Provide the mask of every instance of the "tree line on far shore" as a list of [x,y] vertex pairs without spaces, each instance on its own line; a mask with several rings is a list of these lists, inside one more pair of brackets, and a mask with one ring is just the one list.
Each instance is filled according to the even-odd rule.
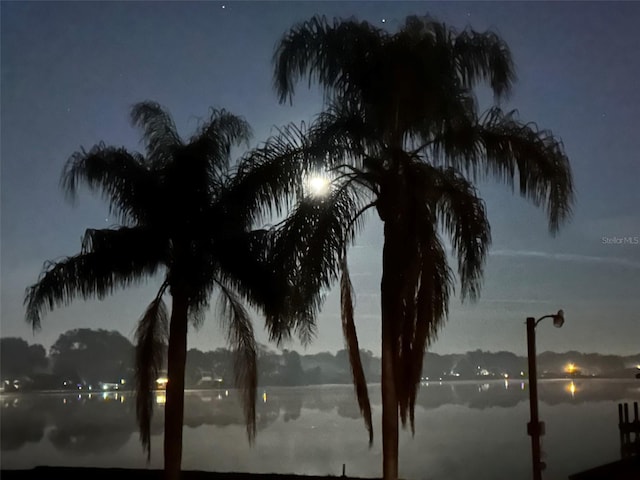
[[[61,334],[48,353],[41,344],[28,344],[23,338],[5,337],[0,339],[1,379],[12,390],[17,379],[18,389],[53,389],[98,386],[102,383],[121,383],[124,379],[124,389],[133,382],[135,348],[129,340],[117,331],[83,329],[70,330]],[[328,384],[346,384],[352,382],[347,350],[309,354],[301,354],[293,350],[274,350],[260,345],[258,359],[258,381],[261,386],[298,386]],[[488,352],[477,350],[460,354],[437,354],[428,352],[424,359],[423,375],[424,381],[483,378],[526,378],[526,358],[510,352]],[[627,377],[633,366],[640,363],[640,355],[626,356],[588,354],[573,351],[564,353],[543,352],[538,359],[541,376],[592,376]],[[224,347],[207,352],[192,348],[187,353],[186,384],[188,388],[233,388],[233,353]],[[380,379],[380,359],[369,350],[360,350],[366,379],[374,383]]]

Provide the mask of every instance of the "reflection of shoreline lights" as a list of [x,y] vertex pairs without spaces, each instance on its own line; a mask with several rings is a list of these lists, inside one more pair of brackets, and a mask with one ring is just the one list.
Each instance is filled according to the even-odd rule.
[[156,404],[161,405],[165,405],[166,403],[166,394],[164,393],[159,392],[157,393],[156,394]]
[[264,391],[262,396],[263,402],[264,403],[268,402],[267,401],[267,395],[266,391]]
[[571,394],[571,397],[574,398],[577,391],[577,388],[573,381],[571,381],[565,388],[566,391]]

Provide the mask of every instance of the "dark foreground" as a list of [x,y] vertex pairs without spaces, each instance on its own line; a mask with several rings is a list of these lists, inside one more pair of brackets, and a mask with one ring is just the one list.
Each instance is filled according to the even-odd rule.
[[[137,469],[98,468],[65,467],[38,467],[28,470],[1,470],[0,477],[4,480],[51,480],[55,479],[74,480],[123,480],[159,480],[163,478],[163,470]],[[317,476],[285,474],[228,473],[197,471],[182,471],[183,480],[310,480],[357,480],[356,477],[337,476]],[[569,480],[640,480],[640,456],[636,456],[569,476]]]
[[636,480],[640,479],[640,456],[634,456],[629,458],[624,459],[604,465],[579,473],[570,476],[568,480]]
[[[56,479],[67,480],[127,480],[131,479],[140,480],[158,480],[163,478],[163,470],[137,469],[97,468],[63,467],[38,467],[28,470],[2,470],[0,476],[4,480],[52,480]],[[347,480],[353,477],[315,476],[284,474],[227,473],[196,471],[182,471],[182,480],[220,480],[224,479],[235,480],[325,480],[338,478]]]

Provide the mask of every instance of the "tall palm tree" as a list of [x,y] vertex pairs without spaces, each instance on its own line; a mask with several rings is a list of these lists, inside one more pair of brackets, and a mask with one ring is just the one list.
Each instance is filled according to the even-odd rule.
[[[475,299],[479,294],[484,263],[491,239],[485,207],[472,182],[489,175],[513,188],[516,183],[521,195],[546,211],[552,234],[570,216],[573,194],[570,166],[561,142],[549,132],[518,120],[516,112],[503,112],[497,103],[509,93],[515,76],[510,51],[502,39],[492,32],[479,33],[469,29],[459,32],[430,18],[410,16],[396,33],[390,33],[366,22],[335,20],[332,24],[317,16],[292,28],[279,42],[274,56],[275,86],[281,102],[292,99],[296,83],[306,76],[324,89],[325,109],[309,127],[286,127],[251,154],[246,164],[263,174],[256,198],[268,203],[269,198],[294,198],[296,185],[315,168],[330,172],[333,184],[325,197],[304,197],[280,228],[279,241],[295,245],[296,239],[314,248],[300,248],[296,265],[309,274],[320,272],[333,278],[340,274],[343,331],[350,354],[357,396],[372,441],[371,415],[364,374],[360,365],[346,252],[368,209],[374,206],[384,226],[383,271],[381,280],[383,473],[386,480],[398,478],[398,425],[413,424],[415,401],[420,380],[424,352],[446,319],[450,293],[454,284],[441,234],[450,236],[463,298]],[[479,114],[474,89],[486,83],[494,93],[496,105]]]
[[[42,315],[55,307],[66,305],[76,298],[104,297],[117,289],[141,283],[158,273],[164,277],[160,289],[138,322],[136,333],[136,409],[141,441],[150,458],[150,422],[153,410],[152,392],[163,361],[164,347],[168,341],[168,378],[165,414],[164,458],[166,478],[179,479],[181,465],[185,367],[188,324],[199,326],[215,290],[228,338],[236,353],[236,380],[242,388],[248,435],[252,441],[256,430],[255,400],[257,383],[256,352],[252,323],[245,305],[249,305],[264,314],[268,325],[277,325],[281,338],[295,328],[283,312],[287,287],[279,282],[269,258],[270,230],[250,230],[257,214],[256,203],[246,197],[251,191],[237,182],[230,164],[230,148],[249,140],[250,128],[244,120],[224,110],[212,110],[209,118],[187,142],[181,139],[169,114],[155,102],[141,102],[132,107],[131,122],[141,128],[146,146],[146,155],[100,144],[73,154],[63,170],[61,185],[74,198],[81,183],[102,194],[122,225],[107,229],[88,229],[84,235],[80,254],[46,264],[37,283],[26,290],[26,321],[36,330],[40,327]],[[163,300],[165,293],[172,297],[170,314]]]

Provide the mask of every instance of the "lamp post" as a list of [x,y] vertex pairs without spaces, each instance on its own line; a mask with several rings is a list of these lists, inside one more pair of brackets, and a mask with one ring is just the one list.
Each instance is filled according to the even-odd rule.
[[535,328],[543,319],[552,318],[555,327],[560,328],[564,323],[564,314],[563,310],[559,310],[557,314],[546,315],[536,320],[533,316],[526,319],[529,386],[530,414],[531,419],[527,426],[527,432],[531,437],[531,442],[533,469],[533,480],[541,480],[541,474],[543,467],[541,460],[540,436],[544,434],[544,424],[539,421],[537,383],[536,349],[535,332]]

